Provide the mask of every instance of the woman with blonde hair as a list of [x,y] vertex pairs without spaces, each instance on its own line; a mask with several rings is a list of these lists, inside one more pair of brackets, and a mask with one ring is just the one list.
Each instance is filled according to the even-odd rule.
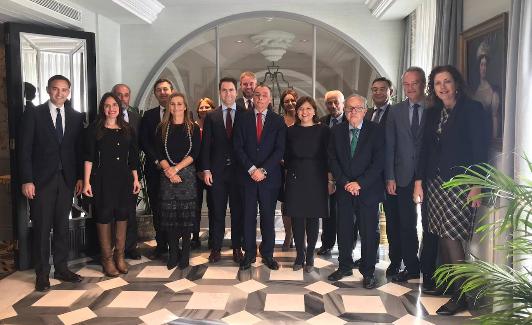
[[[166,229],[169,248],[169,255],[166,268],[171,269],[179,265],[180,270],[189,266],[190,236],[194,228],[196,212],[196,170],[193,162],[198,157],[200,146],[200,134],[199,127],[191,120],[184,94],[175,92],[170,95],[164,115],[157,129],[158,148],[157,153],[162,170],[161,174],[160,197],[161,228]],[[180,237],[182,241],[181,250],[178,249]]]

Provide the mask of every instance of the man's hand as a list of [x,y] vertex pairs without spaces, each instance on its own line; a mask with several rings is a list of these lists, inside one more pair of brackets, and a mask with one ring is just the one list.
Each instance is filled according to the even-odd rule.
[[414,203],[419,204],[417,203],[422,203],[424,198],[422,185],[421,181],[415,181],[414,189],[413,194],[413,199]]
[[135,194],[135,195],[139,193],[141,189],[141,185],[139,181],[138,180],[134,180],[133,185],[133,194]]
[[396,195],[396,181],[394,180],[388,180],[386,186],[387,193],[390,195]]
[[77,180],[75,186],[75,196],[77,196],[81,194],[83,189],[83,180],[79,179],[81,180]]
[[350,193],[352,194],[350,195],[358,196],[361,188],[359,184],[356,182],[350,182],[345,185],[344,189]]
[[259,182],[265,179],[266,177],[258,167],[251,175],[252,179],[256,182]]
[[212,186],[213,182],[213,180],[212,173],[209,171],[205,171],[203,175],[203,179],[204,183],[208,186]]
[[23,184],[22,185],[22,192],[24,196],[28,199],[34,199],[35,195],[35,187],[34,183],[25,183]]

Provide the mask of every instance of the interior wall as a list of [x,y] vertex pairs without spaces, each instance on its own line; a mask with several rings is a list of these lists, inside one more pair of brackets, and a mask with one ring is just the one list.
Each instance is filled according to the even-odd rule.
[[497,0],[493,1],[479,0],[464,0],[463,3],[464,12],[463,13],[463,29],[466,30],[485,21],[498,15],[504,12],[509,12],[511,5],[511,0]]
[[380,21],[373,17],[365,5],[344,3],[337,6],[316,4],[311,6],[294,5],[289,3],[268,3],[250,2],[244,7],[229,6],[215,1],[209,5],[209,10],[201,11],[201,15],[191,13],[198,13],[198,7],[194,5],[183,5],[167,8],[162,11],[153,25],[129,25],[121,30],[122,60],[122,81],[129,84],[132,89],[132,101],[141,94],[140,88],[158,60],[163,56],[170,47],[187,35],[213,21],[237,14],[244,14],[250,12],[270,11],[291,12],[322,22],[339,30],[358,42],[362,48],[368,52],[382,68],[382,74],[395,81],[398,68],[398,61],[403,35],[403,26],[401,21]]
[[99,97],[104,93],[111,90],[114,85],[121,82],[122,76],[121,41],[120,43],[121,38],[120,34],[121,28],[119,24],[102,15],[97,15],[96,34],[97,69],[98,97]]

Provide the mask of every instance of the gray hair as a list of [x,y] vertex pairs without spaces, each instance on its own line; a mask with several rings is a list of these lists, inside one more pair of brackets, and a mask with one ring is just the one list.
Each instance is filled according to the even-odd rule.
[[120,84],[117,84],[113,86],[111,91],[112,93],[116,93],[116,91],[118,87],[122,87],[122,86],[127,88],[129,92],[130,93],[131,93],[131,89],[130,88],[127,84],[122,83],[118,83]]
[[341,102],[345,102],[344,96],[342,92],[338,90],[331,90],[326,92],[324,98],[326,102],[329,96],[335,96],[339,98]]
[[348,97],[345,101],[346,103],[352,98],[356,98],[362,101],[364,108],[367,108],[367,100],[364,96],[357,94],[353,94],[349,96]]
[[426,84],[426,75],[423,69],[419,67],[415,66],[412,66],[406,69],[401,78],[402,81],[407,72],[414,72],[418,73],[421,77],[424,84]]

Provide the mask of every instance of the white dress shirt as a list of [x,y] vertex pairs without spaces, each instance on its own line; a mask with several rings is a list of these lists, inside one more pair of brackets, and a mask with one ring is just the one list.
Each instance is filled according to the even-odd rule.
[[54,128],[56,127],[57,109],[58,108],[60,109],[62,122],[62,127],[63,133],[64,135],[65,127],[65,109],[63,104],[60,108],[55,105],[50,101],[48,101],[48,104]]

